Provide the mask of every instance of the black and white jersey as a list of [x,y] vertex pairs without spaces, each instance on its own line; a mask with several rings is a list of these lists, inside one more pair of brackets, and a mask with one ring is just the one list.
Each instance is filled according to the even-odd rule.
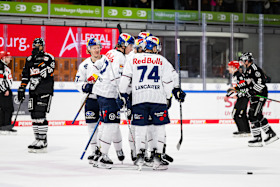
[[30,83],[29,90],[30,94],[51,94],[52,96],[54,89],[54,78],[53,78],[55,66],[55,61],[53,56],[52,55],[42,51],[38,54],[27,57],[25,65],[22,72],[22,79],[21,86],[22,86],[26,87],[28,83]]
[[236,71],[233,75],[233,79],[235,82],[235,89],[240,91],[237,95],[238,98],[243,97],[245,97],[245,92],[248,91],[248,86],[245,81],[245,76],[244,74],[239,72],[240,71]]
[[245,80],[250,90],[254,90],[257,94],[257,95],[261,95],[263,96],[267,95],[267,87],[265,83],[266,82],[265,77],[265,75],[261,68],[260,68],[255,64],[253,63],[246,69],[245,74]]
[[0,61],[0,94],[4,94],[7,91],[11,91],[12,82],[13,80],[12,81],[12,76],[10,68],[1,60]]

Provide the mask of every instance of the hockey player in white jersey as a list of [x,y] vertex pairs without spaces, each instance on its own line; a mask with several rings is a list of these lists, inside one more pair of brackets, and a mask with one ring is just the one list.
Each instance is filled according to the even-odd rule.
[[[85,109],[85,116],[86,122],[88,126],[88,130],[89,136],[91,136],[96,124],[99,119],[99,106],[97,100],[97,96],[92,93],[92,89],[98,77],[99,71],[92,73],[92,68],[96,68],[93,66],[98,60],[102,60],[106,57],[100,54],[102,46],[99,40],[95,38],[90,38],[87,42],[86,46],[87,53],[92,55],[86,59],[80,64],[76,75],[75,82],[76,87],[81,93],[86,94],[90,94],[88,99],[86,100]],[[94,164],[94,160],[96,160],[100,157],[101,153],[99,149],[98,136],[98,130],[100,127],[96,129],[96,131],[90,143],[90,146],[93,152],[88,158],[90,164]]]
[[[156,149],[157,142],[156,141],[158,140],[151,138],[156,136],[153,134],[155,133],[154,126],[155,125],[151,124],[148,129],[147,135],[148,149],[150,152],[150,157],[147,157],[148,154],[146,154],[145,159],[145,163],[148,167],[149,166],[153,165],[153,162]],[[171,65],[172,70],[173,88],[172,92],[174,95],[176,100],[183,102],[186,95],[180,88],[179,85],[179,78],[178,74],[175,69]],[[160,51],[161,53],[161,43],[158,37],[152,36],[150,36],[146,38],[146,41],[152,42],[156,43],[156,47],[154,46],[152,50],[153,50],[153,53],[158,54]],[[165,160],[171,161],[172,162],[173,160],[169,155],[165,154],[166,148],[166,136],[165,134],[163,153],[162,158]],[[167,108],[168,110],[171,106],[172,96],[167,101]]]
[[[144,52],[144,39],[140,38],[136,39],[135,38],[134,48],[133,52],[132,50],[127,56],[126,54],[126,62],[132,61],[133,57],[136,53],[139,53]],[[133,162],[134,160],[135,162],[136,158],[135,140],[135,126],[131,126],[130,130],[132,131],[128,132],[128,138],[131,151],[131,158]],[[130,84],[128,87],[127,94],[128,92],[127,114],[126,112],[128,120],[131,120],[131,111],[132,93],[132,89]]]
[[103,128],[101,136],[100,141],[102,156],[98,164],[98,168],[111,168],[113,163],[111,159],[108,156],[108,152],[112,141],[113,142],[117,153],[118,158],[121,162],[125,159],[122,149],[122,139],[120,130],[119,126],[120,120],[120,109],[117,104],[116,101],[119,91],[118,87],[120,79],[125,63],[125,54],[130,53],[133,48],[134,39],[130,34],[122,33],[119,37],[117,47],[118,48],[108,51],[106,55],[106,59],[95,64],[96,71],[100,73],[99,77],[93,88],[93,93],[97,94],[97,98],[99,105],[101,113],[101,119]]
[[[162,55],[152,53],[153,48],[158,46],[154,41],[147,40],[145,45],[146,51],[145,53],[138,53],[134,55],[133,60],[126,64],[120,83],[120,92],[123,97],[127,92],[128,86],[132,80],[132,114],[133,116],[132,123],[135,127],[135,137],[137,157],[135,163],[140,169],[144,162],[145,148],[145,140],[147,132],[147,128],[149,124],[154,124],[156,131],[156,137],[154,137],[157,141],[157,151],[155,155],[154,169],[167,169],[167,163],[163,163],[162,156],[165,132],[165,125],[170,122],[167,109],[167,99],[171,98],[171,94],[173,87],[173,82],[172,73],[173,67]],[[149,116],[151,116],[151,120],[149,120]],[[120,98],[124,100],[126,99]]]

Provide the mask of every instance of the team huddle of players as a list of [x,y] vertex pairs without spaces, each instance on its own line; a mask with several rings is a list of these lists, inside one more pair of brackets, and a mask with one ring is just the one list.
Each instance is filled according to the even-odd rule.
[[168,109],[171,104],[172,93],[177,101],[184,102],[185,94],[179,87],[179,78],[177,73],[169,61],[158,53],[161,51],[161,44],[159,38],[154,36],[147,32],[140,32],[137,39],[129,34],[125,33],[120,34],[116,48],[109,51],[104,55],[99,54],[102,48],[101,42],[94,38],[89,39],[87,43],[87,53],[92,55],[79,65],[75,81],[77,88],[80,92],[90,95],[85,104],[85,116],[89,134],[90,136],[93,132],[97,122],[101,121],[90,143],[93,154],[88,157],[89,161],[94,167],[103,168],[111,168],[113,163],[108,154],[111,143],[113,143],[119,160],[123,161],[125,157],[122,148],[122,135],[119,127],[121,110],[131,121],[131,126],[128,137],[131,150],[131,159],[140,169],[144,164],[152,167],[156,170],[167,169],[168,165],[165,152],[165,140],[166,136],[165,129],[165,124],[169,123]]
[[[119,160],[123,161],[125,157],[122,148],[122,135],[119,127],[121,111],[131,122],[128,135],[132,161],[140,168],[144,165],[149,166],[156,170],[168,169],[168,162],[173,160],[165,153],[166,141],[165,125],[169,123],[168,109],[171,105],[172,93],[178,102],[184,102],[186,94],[180,88],[178,75],[169,61],[158,53],[162,50],[159,38],[154,36],[147,32],[140,32],[137,39],[126,33],[120,34],[116,48],[109,51],[104,55],[100,54],[102,47],[101,43],[95,38],[89,39],[87,43],[87,52],[91,56],[80,64],[75,79],[75,83],[79,91],[88,95],[85,106],[85,116],[89,135],[95,134],[90,143],[93,154],[88,157],[89,162],[95,167],[102,168],[111,168],[113,163],[108,154],[111,143],[113,143]],[[269,144],[279,139],[268,123],[267,119],[262,115],[262,110],[267,98],[266,76],[260,67],[255,64],[251,53],[245,53],[240,57],[240,61],[232,61],[228,64],[229,70],[236,82],[236,86],[229,89],[225,101],[235,93],[237,100],[233,112],[233,117],[239,130],[233,135],[245,135],[252,132],[254,139],[248,142],[250,147],[263,146],[262,142],[261,128],[267,135],[263,143]],[[44,51],[45,41],[41,38],[36,38],[33,42],[32,54],[27,59],[23,69],[21,82],[18,92],[18,101],[23,102],[27,85],[30,84],[29,91],[28,109],[31,113],[35,141],[27,147],[30,153],[45,152],[48,145],[47,140],[48,123],[46,116],[50,108],[51,99],[53,94],[55,61],[53,56]],[[13,132],[10,118],[13,110],[11,89],[12,79],[10,71],[7,65],[10,60],[10,54],[4,51],[1,55],[0,68],[0,128],[4,132]],[[239,72],[240,63],[244,64],[246,68],[245,73]],[[247,106],[250,99],[250,106],[247,119]],[[101,125],[97,125],[101,120]],[[250,129],[248,119],[251,125]]]
[[[242,54],[239,61],[232,61],[228,63],[228,67],[229,73],[233,74],[233,80],[235,80],[235,87],[228,89],[228,92],[224,99],[225,101],[234,93],[238,94],[234,96],[237,100],[232,113],[233,118],[237,125],[238,131],[233,133],[235,137],[236,136],[248,136],[251,132],[254,138],[248,142],[248,147],[263,147],[262,141],[261,128],[267,136],[264,140],[264,143],[267,145],[279,139],[276,134],[268,123],[268,121],[263,115],[263,107],[267,99],[268,94],[268,90],[266,85],[267,77],[261,68],[254,63],[254,59],[252,53],[247,52]],[[240,64],[246,67],[245,73],[240,68]],[[250,99],[250,106],[247,118],[247,107]],[[249,125],[250,120],[251,129]]]

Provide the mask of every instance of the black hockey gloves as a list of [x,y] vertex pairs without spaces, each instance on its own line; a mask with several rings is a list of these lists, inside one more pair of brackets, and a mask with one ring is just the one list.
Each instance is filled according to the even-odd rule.
[[82,87],[82,91],[85,93],[92,93],[93,84],[87,83],[88,84],[84,84]]
[[251,89],[252,90],[247,91],[245,94],[247,98],[250,98],[255,96],[256,95],[256,91]]
[[186,93],[185,93],[179,88],[174,88],[172,91],[173,94],[176,100],[178,100],[180,102],[184,102],[185,96],[186,98]]
[[[119,96],[116,100],[117,106],[118,104],[119,109],[123,108],[127,103],[127,105],[131,102],[128,101],[129,97],[128,94],[124,93],[119,94],[122,96],[120,98]],[[128,105],[127,107],[129,107]]]

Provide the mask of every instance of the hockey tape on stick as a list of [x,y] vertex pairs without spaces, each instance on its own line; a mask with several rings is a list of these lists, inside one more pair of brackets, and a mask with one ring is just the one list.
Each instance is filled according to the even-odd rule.
[[82,154],[81,158],[80,159],[82,160],[85,154],[92,139],[98,127],[100,122],[100,117],[99,120],[97,122],[92,134],[89,140],[83,153]]

